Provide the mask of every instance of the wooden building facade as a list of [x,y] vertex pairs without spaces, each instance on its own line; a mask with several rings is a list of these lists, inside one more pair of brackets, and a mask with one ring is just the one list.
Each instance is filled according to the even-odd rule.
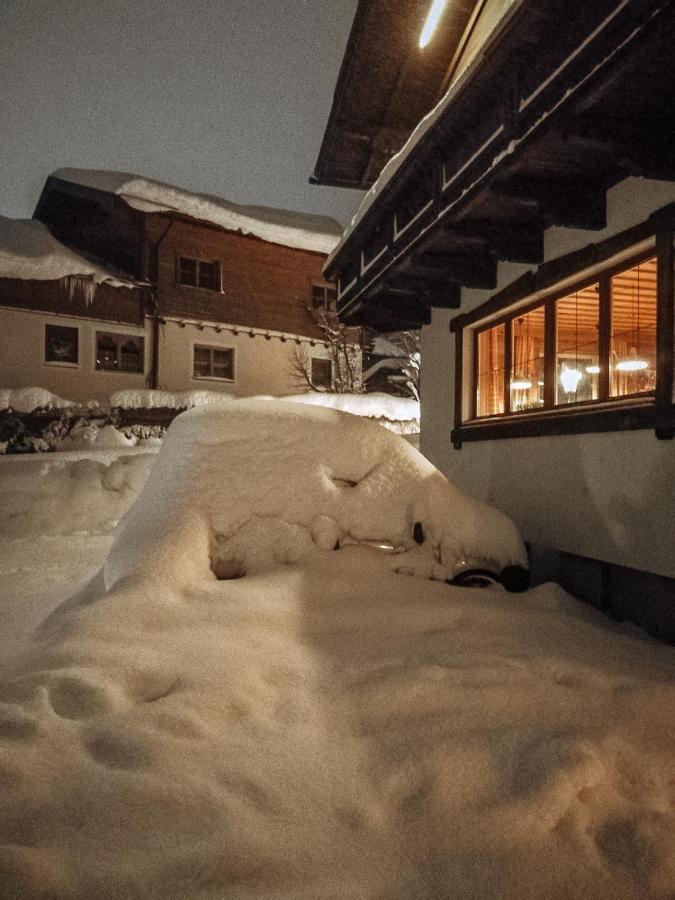
[[[275,211],[270,240],[143,199],[139,204],[115,193],[115,173],[66,172],[49,177],[34,214],[64,246],[121,274],[133,290],[98,283],[89,303],[67,291],[60,282],[0,279],[0,311],[6,335],[20,335],[35,351],[27,368],[17,353],[9,362],[9,348],[3,351],[2,380],[12,387],[36,383],[71,399],[107,401],[111,392],[124,388],[152,387],[171,391],[214,390],[239,395],[292,393],[302,388],[296,370],[300,361],[314,374],[318,387],[331,384],[331,350],[319,323],[334,316],[335,294],[321,272],[327,253],[312,248],[317,242],[310,230],[315,218],[326,247],[336,243],[340,230],[336,222],[328,226],[320,217],[303,217],[301,224],[310,236],[305,240],[301,229],[284,225],[283,211]],[[79,349],[66,367],[44,358],[45,334],[58,322]],[[139,340],[137,356],[122,358],[122,349],[130,335]],[[350,330],[354,360],[360,365],[359,332]],[[163,185],[154,189],[175,193],[188,203],[191,195]],[[149,192],[157,183],[137,179]],[[262,219],[262,234],[270,228]]]
[[[571,5],[561,0],[517,0],[493,5],[491,21],[443,95],[380,174],[346,236],[327,262],[326,275],[338,279],[338,309],[348,321],[388,329],[422,326],[422,449],[452,480],[513,516],[531,545],[533,569],[543,578],[552,576],[620,617],[630,615],[659,635],[675,639],[675,451],[675,384],[673,378],[673,234],[675,230],[675,118],[671,101],[675,84],[675,4],[669,0],[609,0]],[[349,42],[366,59],[367,33]]]

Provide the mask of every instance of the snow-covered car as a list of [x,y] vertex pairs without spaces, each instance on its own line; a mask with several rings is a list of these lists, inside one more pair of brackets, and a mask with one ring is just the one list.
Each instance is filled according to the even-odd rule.
[[328,409],[276,401],[255,400],[232,403],[223,408],[198,407],[183,414],[171,425],[159,458],[139,500],[124,519],[104,570],[107,588],[155,560],[166,576],[182,581],[210,568],[219,579],[233,578],[357,545],[385,550],[390,554],[390,566],[400,573],[452,583],[502,585],[511,590],[524,590],[528,582],[526,550],[515,526],[503,513],[462,493],[407,442],[365,419]]

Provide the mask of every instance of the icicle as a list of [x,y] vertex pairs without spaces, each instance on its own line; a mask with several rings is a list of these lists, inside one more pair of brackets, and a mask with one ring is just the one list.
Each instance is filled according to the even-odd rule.
[[70,275],[62,278],[60,280],[64,293],[68,302],[72,304],[75,300],[82,299],[87,307],[91,305],[95,298],[97,286],[93,276],[89,275]]

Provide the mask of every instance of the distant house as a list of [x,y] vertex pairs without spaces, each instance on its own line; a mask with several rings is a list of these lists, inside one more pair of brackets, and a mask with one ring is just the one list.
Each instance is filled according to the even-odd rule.
[[[24,222],[5,221],[0,232],[0,380],[4,388],[38,384],[72,400],[106,399],[121,388],[153,387],[170,391],[198,389],[218,390],[237,395],[290,393],[298,389],[297,367],[302,362],[317,386],[329,386],[334,375],[330,349],[319,323],[334,316],[335,290],[322,274],[323,262],[342,232],[339,225],[328,218],[265,208],[238,206],[220,198],[196,194],[130,174],[61,169],[48,178],[32,220]],[[350,330],[355,360],[359,366],[358,330]]]
[[[421,50],[418,42],[431,4],[360,0],[313,180],[317,183],[371,187],[360,210],[323,271],[338,282],[338,312],[348,322],[389,330],[422,326],[422,450],[458,484],[500,507],[515,519],[529,542],[537,578],[553,577],[620,617],[629,614],[660,635],[675,638],[675,385],[673,377],[673,236],[675,227],[675,4],[670,0],[602,0],[573,4],[560,0],[447,0],[431,43]],[[420,120],[411,127],[408,113],[412,108]]]

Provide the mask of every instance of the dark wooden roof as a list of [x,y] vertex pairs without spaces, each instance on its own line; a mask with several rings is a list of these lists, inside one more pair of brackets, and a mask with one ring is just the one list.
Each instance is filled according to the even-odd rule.
[[339,309],[347,320],[386,329],[418,326],[429,319],[430,306],[458,307],[461,287],[494,288],[498,260],[541,263],[544,230],[552,225],[599,230],[606,225],[606,190],[631,175],[674,180],[675,168],[675,0],[596,0],[592,3],[569,4],[568,0],[523,0],[455,91],[434,126],[421,138],[327,266],[327,275],[340,277]]
[[313,176],[309,180],[317,184],[367,189],[373,183],[389,158],[399,150],[417,123],[437,102],[452,60],[476,4],[476,0],[450,0],[432,41],[422,52],[418,47],[418,41],[431,0],[360,0],[336,87],[332,108]]

